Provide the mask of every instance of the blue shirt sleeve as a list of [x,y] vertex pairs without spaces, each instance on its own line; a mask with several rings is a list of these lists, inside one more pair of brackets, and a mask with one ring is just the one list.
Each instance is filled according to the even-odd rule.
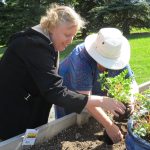
[[131,69],[130,65],[127,65],[123,70],[127,69],[128,71],[127,76],[126,74],[126,78],[133,77],[134,77],[134,74],[132,70]]

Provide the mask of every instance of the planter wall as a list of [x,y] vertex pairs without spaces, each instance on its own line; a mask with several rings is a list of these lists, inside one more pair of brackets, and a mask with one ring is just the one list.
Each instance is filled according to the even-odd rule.
[[[38,130],[38,135],[36,141],[36,143],[41,143],[45,140],[53,137],[63,130],[75,124],[76,124],[77,119],[77,115],[74,113],[71,114],[66,116],[64,116],[64,117],[50,122],[44,125],[37,128],[39,131]],[[22,135],[19,135],[15,137],[14,137],[2,142],[0,142],[0,150],[22,150],[22,143],[24,135],[25,134],[20,134]]]

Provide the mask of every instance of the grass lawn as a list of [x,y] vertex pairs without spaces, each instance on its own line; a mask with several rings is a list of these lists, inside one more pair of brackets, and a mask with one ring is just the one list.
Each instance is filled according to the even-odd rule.
[[[134,72],[136,79],[139,85],[140,84],[144,82],[149,81],[150,81],[150,33],[143,33],[137,34],[135,33],[128,37],[131,47],[131,57],[130,61],[131,67]],[[64,52],[61,52],[60,56],[60,60],[63,60],[72,50],[77,44],[83,41],[84,40],[74,40],[74,42],[69,46],[68,47]],[[2,56],[5,48],[1,47],[0,48],[0,57]]]
[[129,42],[130,40],[131,50],[131,58],[130,63],[133,71],[134,71],[136,79],[139,84],[147,81],[150,81],[150,33],[148,34],[141,34],[134,36],[136,37],[131,36]]

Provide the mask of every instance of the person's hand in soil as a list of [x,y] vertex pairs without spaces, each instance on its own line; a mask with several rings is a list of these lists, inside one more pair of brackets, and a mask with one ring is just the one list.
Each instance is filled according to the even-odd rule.
[[90,107],[87,109],[90,114],[101,124],[103,125],[106,130],[105,129],[105,134],[103,136],[105,137],[103,137],[105,142],[109,145],[113,145],[111,144],[116,143],[122,140],[123,138],[123,136],[120,130],[119,129],[107,115],[101,107]]
[[117,128],[119,127],[114,124],[113,124],[110,126],[106,127],[106,131],[108,135],[111,139],[113,142],[113,143],[117,143],[121,141],[123,138],[123,136],[119,128]]
[[120,115],[117,113],[124,114],[125,112],[126,107],[122,104],[122,103],[115,100],[111,98],[102,96],[91,95],[91,97],[90,95],[86,106],[87,110],[88,109],[92,107],[100,107],[104,109],[106,111],[108,111],[112,114],[118,117]]

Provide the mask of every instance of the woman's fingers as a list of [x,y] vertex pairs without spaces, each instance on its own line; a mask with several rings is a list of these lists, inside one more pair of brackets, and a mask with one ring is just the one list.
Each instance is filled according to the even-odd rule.
[[118,104],[121,108],[125,110],[126,108],[123,103],[117,101]]
[[115,116],[117,116],[116,113],[124,114],[125,112],[126,107],[121,103],[119,101],[119,103],[116,101],[114,101],[114,104],[112,108],[112,111]]
[[119,117],[119,113],[118,115],[115,111],[111,111],[111,112],[114,116]]
[[[119,109],[111,110],[110,112],[117,117],[119,117],[119,114],[124,114],[124,111],[123,111],[118,108]],[[118,113],[117,114],[117,112],[118,112]]]
[[118,108],[117,107],[115,111],[119,112],[120,114],[124,114],[125,112],[125,110],[119,107]]
[[117,102],[118,101],[112,100],[115,102],[111,105],[111,109],[108,111],[110,112],[117,117],[119,117],[119,114],[124,114],[125,112],[126,107],[122,104]]
[[105,97],[103,105],[103,108],[108,111],[112,112],[113,111],[123,114],[125,111],[126,107],[120,102],[118,102],[118,101],[108,97]]

